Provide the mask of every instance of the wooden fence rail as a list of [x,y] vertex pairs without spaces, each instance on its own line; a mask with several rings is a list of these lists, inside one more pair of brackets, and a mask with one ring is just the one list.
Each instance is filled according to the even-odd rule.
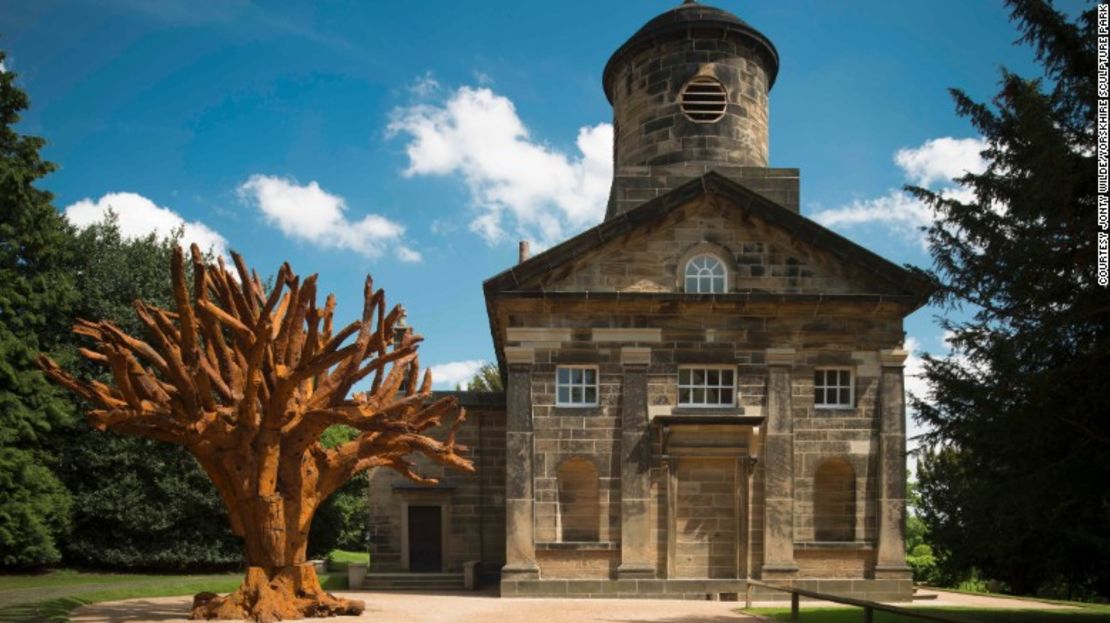
[[791,620],[799,620],[800,597],[806,597],[859,607],[863,609],[864,617],[864,623],[873,623],[875,610],[897,614],[912,618],[939,623],[976,623],[973,619],[962,618],[956,619],[867,600],[839,596],[788,586],[775,585],[755,580],[747,580],[745,601],[747,609],[752,607],[752,593],[754,586],[789,593],[791,597]]

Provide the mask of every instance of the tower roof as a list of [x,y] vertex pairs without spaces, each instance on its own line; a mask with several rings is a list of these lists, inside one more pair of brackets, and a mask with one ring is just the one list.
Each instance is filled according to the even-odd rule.
[[753,48],[765,59],[769,88],[773,85],[778,71],[779,59],[777,50],[767,37],[732,13],[718,8],[701,4],[693,0],[685,0],[682,4],[657,16],[649,21],[627,40],[609,59],[603,73],[603,86],[607,97],[612,103],[611,84],[612,74],[620,63],[648,47],[654,46],[671,39],[685,37],[693,30],[721,31],[723,38],[737,38]]

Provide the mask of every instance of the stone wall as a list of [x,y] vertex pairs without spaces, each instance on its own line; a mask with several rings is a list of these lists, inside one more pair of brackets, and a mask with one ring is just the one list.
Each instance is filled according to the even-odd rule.
[[[406,503],[417,505],[442,505],[448,532],[443,547],[444,572],[461,572],[464,561],[482,560],[485,573],[497,572],[505,561],[504,475],[505,471],[505,413],[503,405],[469,405],[467,409],[467,420],[459,430],[456,440],[470,448],[469,456],[475,461],[477,473],[469,474],[447,469],[421,456],[415,459],[418,473],[442,479],[438,486],[426,487],[414,484],[390,469],[380,468],[371,471],[368,494],[371,573],[403,571],[402,509]],[[442,437],[451,422],[446,422],[442,430],[433,430],[432,434]]]
[[[697,36],[666,42],[646,50],[622,63],[611,77],[611,98],[614,110],[616,151],[615,156],[616,167],[672,164],[680,162],[707,161],[748,166],[766,167],[768,162],[768,71],[752,49],[737,41],[721,38],[719,31],[703,38]],[[687,118],[679,108],[679,91],[696,76],[710,76],[724,85],[727,97],[727,108],[723,118],[713,123],[697,123]]]
[[741,484],[734,479],[734,462],[726,459],[696,458],[681,458],[676,460],[677,500],[675,569],[677,578],[725,578],[736,577],[737,572],[735,559],[737,518],[734,493]]
[[795,559],[799,567],[798,576],[803,577],[832,578],[864,578],[869,576],[874,563],[874,549],[869,547],[863,547],[848,549],[841,549],[828,546],[824,547],[807,547],[796,550]]
[[800,212],[800,173],[798,168],[782,168],[731,166],[718,163],[683,162],[679,164],[662,166],[622,166],[615,171],[607,207],[607,218],[611,218],[667,193],[712,171],[732,180],[795,213]]
[[[565,541],[561,532],[558,478],[560,467],[566,460],[588,460],[597,469],[599,510],[598,543],[619,540],[620,501],[619,476],[620,400],[621,378],[619,365],[606,353],[587,347],[546,353],[545,361],[536,363],[532,371],[532,413],[534,432],[535,539],[537,543],[553,543]],[[556,369],[560,362],[566,363],[596,365],[599,371],[598,407],[556,407],[555,381]]]
[[[647,418],[674,415],[677,403],[677,370],[680,365],[698,363],[735,365],[741,413],[752,416],[766,415],[768,374],[766,348],[787,347],[796,350],[788,369],[793,429],[793,541],[799,578],[866,578],[874,562],[877,434],[879,351],[902,342],[901,319],[892,315],[845,313],[818,316],[785,308],[773,316],[753,316],[726,312],[634,315],[564,314],[553,311],[511,314],[506,347],[530,353],[531,411],[534,428],[536,558],[540,579],[611,578],[620,557],[620,452],[622,412],[622,351],[645,348],[648,354],[646,373]],[[723,578],[735,574],[736,513],[731,506],[736,485],[732,461],[678,459],[678,526],[675,577]],[[561,461],[587,456],[598,468],[601,515],[599,543],[576,549],[558,549],[549,545],[559,541],[557,472]],[[819,461],[833,456],[853,465],[857,495],[854,542],[839,548],[816,543],[813,528],[813,476]],[[651,444],[649,559],[654,562],[656,578],[667,578],[667,469],[658,458],[662,451],[657,425],[647,427],[645,442]],[[555,369],[559,365],[596,365],[599,371],[599,407],[579,408],[555,407]],[[856,403],[849,409],[815,409],[813,405],[813,367],[839,365],[854,369]],[[763,494],[766,464],[757,460],[750,481],[745,539],[752,544],[743,563],[756,578],[764,561],[765,523]],[[761,429],[752,449],[759,455],[765,429]]]
[[738,208],[722,203],[698,201],[673,211],[656,231],[635,235],[620,245],[604,249],[569,275],[555,277],[541,284],[543,289],[552,291],[643,292],[679,292],[683,287],[680,273],[688,259],[699,253],[713,253],[725,262],[729,277],[728,292],[819,293],[823,294],[881,292],[887,286],[868,273],[845,263],[831,254],[798,242],[786,232],[740,213]]

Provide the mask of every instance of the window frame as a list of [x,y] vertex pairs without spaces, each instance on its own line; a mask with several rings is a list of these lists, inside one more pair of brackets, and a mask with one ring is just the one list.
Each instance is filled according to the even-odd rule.
[[[676,377],[676,406],[680,408],[703,409],[725,409],[734,408],[739,404],[738,375],[736,366],[729,364],[685,364],[679,366]],[[708,374],[705,375],[706,380],[704,384],[699,385],[682,383],[682,372],[700,370],[707,373],[711,371],[726,371],[732,374],[732,383],[730,387],[720,383],[716,385],[708,385]],[[684,388],[692,390],[700,389],[704,391],[707,398],[709,390],[731,389],[732,395],[732,401],[727,403],[722,402],[708,403],[682,402],[682,392]],[[693,396],[693,391],[691,391],[691,399]]]
[[[555,406],[562,408],[588,408],[600,406],[600,384],[598,365],[572,365],[557,365],[554,376],[555,388]],[[573,400],[574,389],[578,388],[582,390],[583,402],[560,401],[560,388],[569,388],[568,395]],[[560,380],[560,373],[563,369],[572,371],[570,379],[566,384]],[[583,371],[582,383],[575,383],[573,377],[573,370]],[[586,390],[591,387],[594,391],[594,402],[585,401]],[[593,383],[586,383],[586,372],[592,372],[594,377]]]
[[[814,368],[814,409],[849,410],[856,408],[855,384],[856,380],[854,367],[849,366],[822,366]],[[828,372],[846,372],[848,376],[847,386],[848,392],[848,403],[827,403],[828,389],[835,389],[839,400],[840,390],[846,387],[840,384],[838,377],[836,385],[828,385]],[[818,402],[817,395],[819,388],[824,389],[825,402]],[[817,380],[818,373],[824,373],[825,384],[819,385]]]
[[[682,277],[683,291],[687,293],[702,294],[723,294],[729,292],[729,269],[727,264],[724,259],[713,253],[707,252],[700,252],[687,259],[683,265],[682,270]],[[721,290],[717,291],[710,289],[711,291],[691,290],[689,286],[689,280],[694,279],[699,285],[702,279],[708,279],[711,283],[718,277],[714,275],[705,276],[699,275],[691,276],[689,273],[691,265],[700,258],[709,258],[715,261],[722,271],[721,278]]]

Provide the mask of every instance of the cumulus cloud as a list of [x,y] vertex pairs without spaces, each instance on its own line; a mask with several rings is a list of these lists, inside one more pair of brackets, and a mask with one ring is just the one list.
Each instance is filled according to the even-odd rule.
[[205,224],[198,221],[189,222],[169,208],[157,206],[153,201],[139,194],[130,192],[107,193],[95,202],[90,198],[83,199],[66,207],[64,211],[66,217],[73,225],[81,229],[104,221],[110,210],[116,214],[120,231],[125,238],[139,238],[154,233],[160,238],[171,236],[179,230],[183,232],[180,242],[184,247],[196,242],[201,249],[223,256],[227,256],[227,240]]
[[980,153],[988,147],[983,138],[972,138],[956,139],[949,136],[930,140],[916,148],[905,148],[897,151],[894,160],[903,170],[910,183],[921,186],[930,186],[939,181],[951,186],[954,179],[969,173],[982,173],[988,165]]
[[[894,161],[902,171],[905,183],[929,188],[943,196],[966,202],[974,201],[974,194],[967,188],[959,185],[953,180],[968,173],[982,173],[988,164],[980,154],[987,147],[983,138],[959,139],[944,137],[927,141],[918,147],[899,149],[894,156]],[[934,222],[936,217],[933,209],[908,193],[899,189],[888,191],[887,195],[854,201],[844,206],[819,211],[812,215],[812,219],[828,227],[849,229],[857,226],[879,225],[908,241],[916,242],[924,247],[926,243],[921,228]]]
[[[405,176],[458,176],[467,186],[475,212],[469,227],[491,244],[504,240],[510,233],[534,240],[542,247],[564,239],[569,234],[602,220],[612,175],[613,126],[605,123],[579,129],[576,141],[576,153],[566,153],[535,140],[518,115],[513,102],[488,88],[463,86],[439,101],[427,101],[395,110],[387,131],[393,136],[402,135],[408,140],[405,149],[409,161]],[[428,93],[426,80],[420,83],[422,92]]]
[[468,383],[485,363],[483,360],[465,360],[430,366],[434,387],[453,389],[460,385],[465,389]]
[[902,191],[891,191],[886,195],[881,197],[855,201],[840,208],[822,211],[813,215],[814,220],[828,227],[849,227],[862,224],[881,223],[907,237],[915,236],[921,226],[926,225],[934,220],[933,210],[912,196]]
[[315,180],[303,185],[290,178],[255,174],[241,184],[238,190],[241,198],[257,207],[268,223],[277,227],[288,237],[305,241],[322,247],[353,251],[370,259],[380,258],[387,250],[392,250],[398,259],[405,262],[417,262],[422,259],[421,254],[403,243],[404,226],[379,215],[369,214],[358,220],[348,220],[346,202],[342,197],[326,192]]

